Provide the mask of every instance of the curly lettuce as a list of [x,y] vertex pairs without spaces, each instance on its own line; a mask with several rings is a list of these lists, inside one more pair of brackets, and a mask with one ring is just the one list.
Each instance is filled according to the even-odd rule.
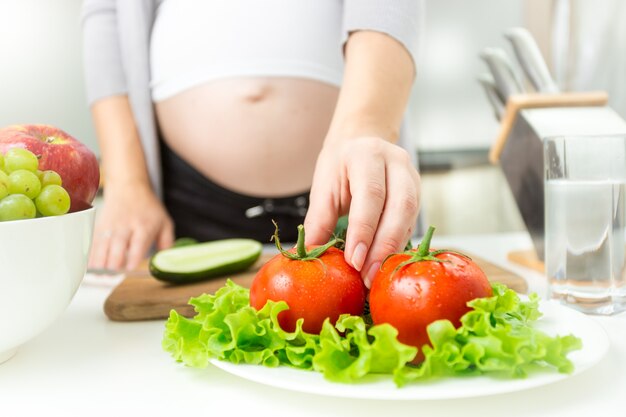
[[331,382],[354,383],[369,374],[390,374],[398,386],[414,381],[438,377],[479,374],[496,372],[513,377],[525,377],[532,367],[547,366],[568,374],[575,368],[567,356],[569,352],[581,348],[581,340],[572,335],[552,337],[535,328],[533,324],[541,315],[538,309],[538,297],[532,294],[528,301],[522,301],[515,292],[502,285],[494,284],[492,297],[473,300],[468,304],[472,309],[462,317],[460,327],[456,328],[447,320],[432,322],[427,329],[432,344],[421,347],[425,358],[418,367],[409,364],[417,355],[417,348],[403,344],[397,340],[397,330],[389,324],[371,325],[362,317],[342,315],[334,325],[326,320],[319,335],[304,333],[300,319],[294,332],[285,332],[279,325],[277,315],[288,308],[287,303],[269,301],[260,312],[249,306],[249,290],[230,281],[213,295],[204,294],[189,301],[197,313],[194,318],[187,318],[172,310],[166,324],[162,346],[176,360],[192,367],[205,368],[211,358],[238,363],[256,364],[272,367],[283,365],[320,372]]

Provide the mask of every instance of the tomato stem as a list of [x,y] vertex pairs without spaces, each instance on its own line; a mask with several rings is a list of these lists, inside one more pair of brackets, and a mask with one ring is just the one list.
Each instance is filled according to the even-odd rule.
[[[409,258],[403,262],[402,262],[394,269],[394,273],[405,266],[416,262],[427,261],[440,262],[438,263],[446,262],[450,262],[447,260],[435,257],[443,253],[453,253],[470,259],[465,255],[454,250],[443,249],[430,252],[430,244],[436,227],[430,226],[429,227],[422,240],[419,244],[416,250],[410,250],[401,252],[400,254],[404,254],[409,256]],[[397,254],[390,254],[382,261],[381,268],[388,259]]]
[[297,230],[298,230],[297,247],[297,253],[300,258],[303,258],[307,256],[307,254],[305,244],[305,233],[304,226],[302,225],[298,225]]
[[421,257],[425,257],[425,256],[429,255],[431,240],[436,227],[430,226],[429,227],[422,240],[418,246],[417,255]]
[[330,248],[334,246],[339,242],[344,242],[340,239],[335,237],[324,245],[316,247],[307,252],[305,242],[305,232],[303,224],[298,226],[298,239],[296,245],[296,253],[291,252],[283,249],[279,237],[279,229],[277,224],[273,219],[272,221],[275,227],[275,231],[270,240],[274,240],[276,247],[282,255],[292,260],[299,260],[303,261],[318,260],[318,258]]

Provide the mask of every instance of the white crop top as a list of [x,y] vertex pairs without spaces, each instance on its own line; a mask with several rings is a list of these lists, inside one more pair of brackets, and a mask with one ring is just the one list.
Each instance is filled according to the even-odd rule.
[[338,0],[164,0],[158,9],[151,37],[150,54],[152,97],[154,101],[163,100],[198,84],[225,77],[263,76],[305,77],[338,86],[341,82],[343,67],[341,21],[342,17],[342,2]]

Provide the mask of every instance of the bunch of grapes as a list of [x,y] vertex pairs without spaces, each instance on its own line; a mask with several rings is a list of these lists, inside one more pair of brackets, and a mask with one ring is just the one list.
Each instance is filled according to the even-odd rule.
[[28,150],[21,148],[11,148],[4,155],[0,152],[0,221],[27,219],[36,217],[61,215],[68,213],[70,206],[70,198],[68,193],[62,186],[62,179],[57,172],[50,170],[43,171],[39,170],[39,162],[37,156]]

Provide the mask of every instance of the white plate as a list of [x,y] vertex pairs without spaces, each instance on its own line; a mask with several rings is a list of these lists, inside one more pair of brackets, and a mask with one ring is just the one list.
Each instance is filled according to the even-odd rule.
[[571,333],[582,339],[583,346],[581,350],[570,353],[569,357],[575,365],[575,371],[571,374],[561,374],[552,368],[544,371],[532,372],[526,379],[506,379],[484,376],[444,378],[432,381],[409,384],[401,388],[397,388],[389,375],[374,375],[364,378],[362,382],[355,384],[344,384],[328,382],[319,372],[304,371],[286,367],[271,368],[254,365],[237,365],[212,358],[211,363],[227,372],[252,381],[289,390],[337,397],[394,400],[426,400],[476,397],[517,391],[553,383],[577,375],[598,363],[608,350],[609,338],[603,328],[591,318],[579,312],[551,301],[540,302],[540,310],[545,314],[537,323],[537,327],[551,335],[565,335]]

